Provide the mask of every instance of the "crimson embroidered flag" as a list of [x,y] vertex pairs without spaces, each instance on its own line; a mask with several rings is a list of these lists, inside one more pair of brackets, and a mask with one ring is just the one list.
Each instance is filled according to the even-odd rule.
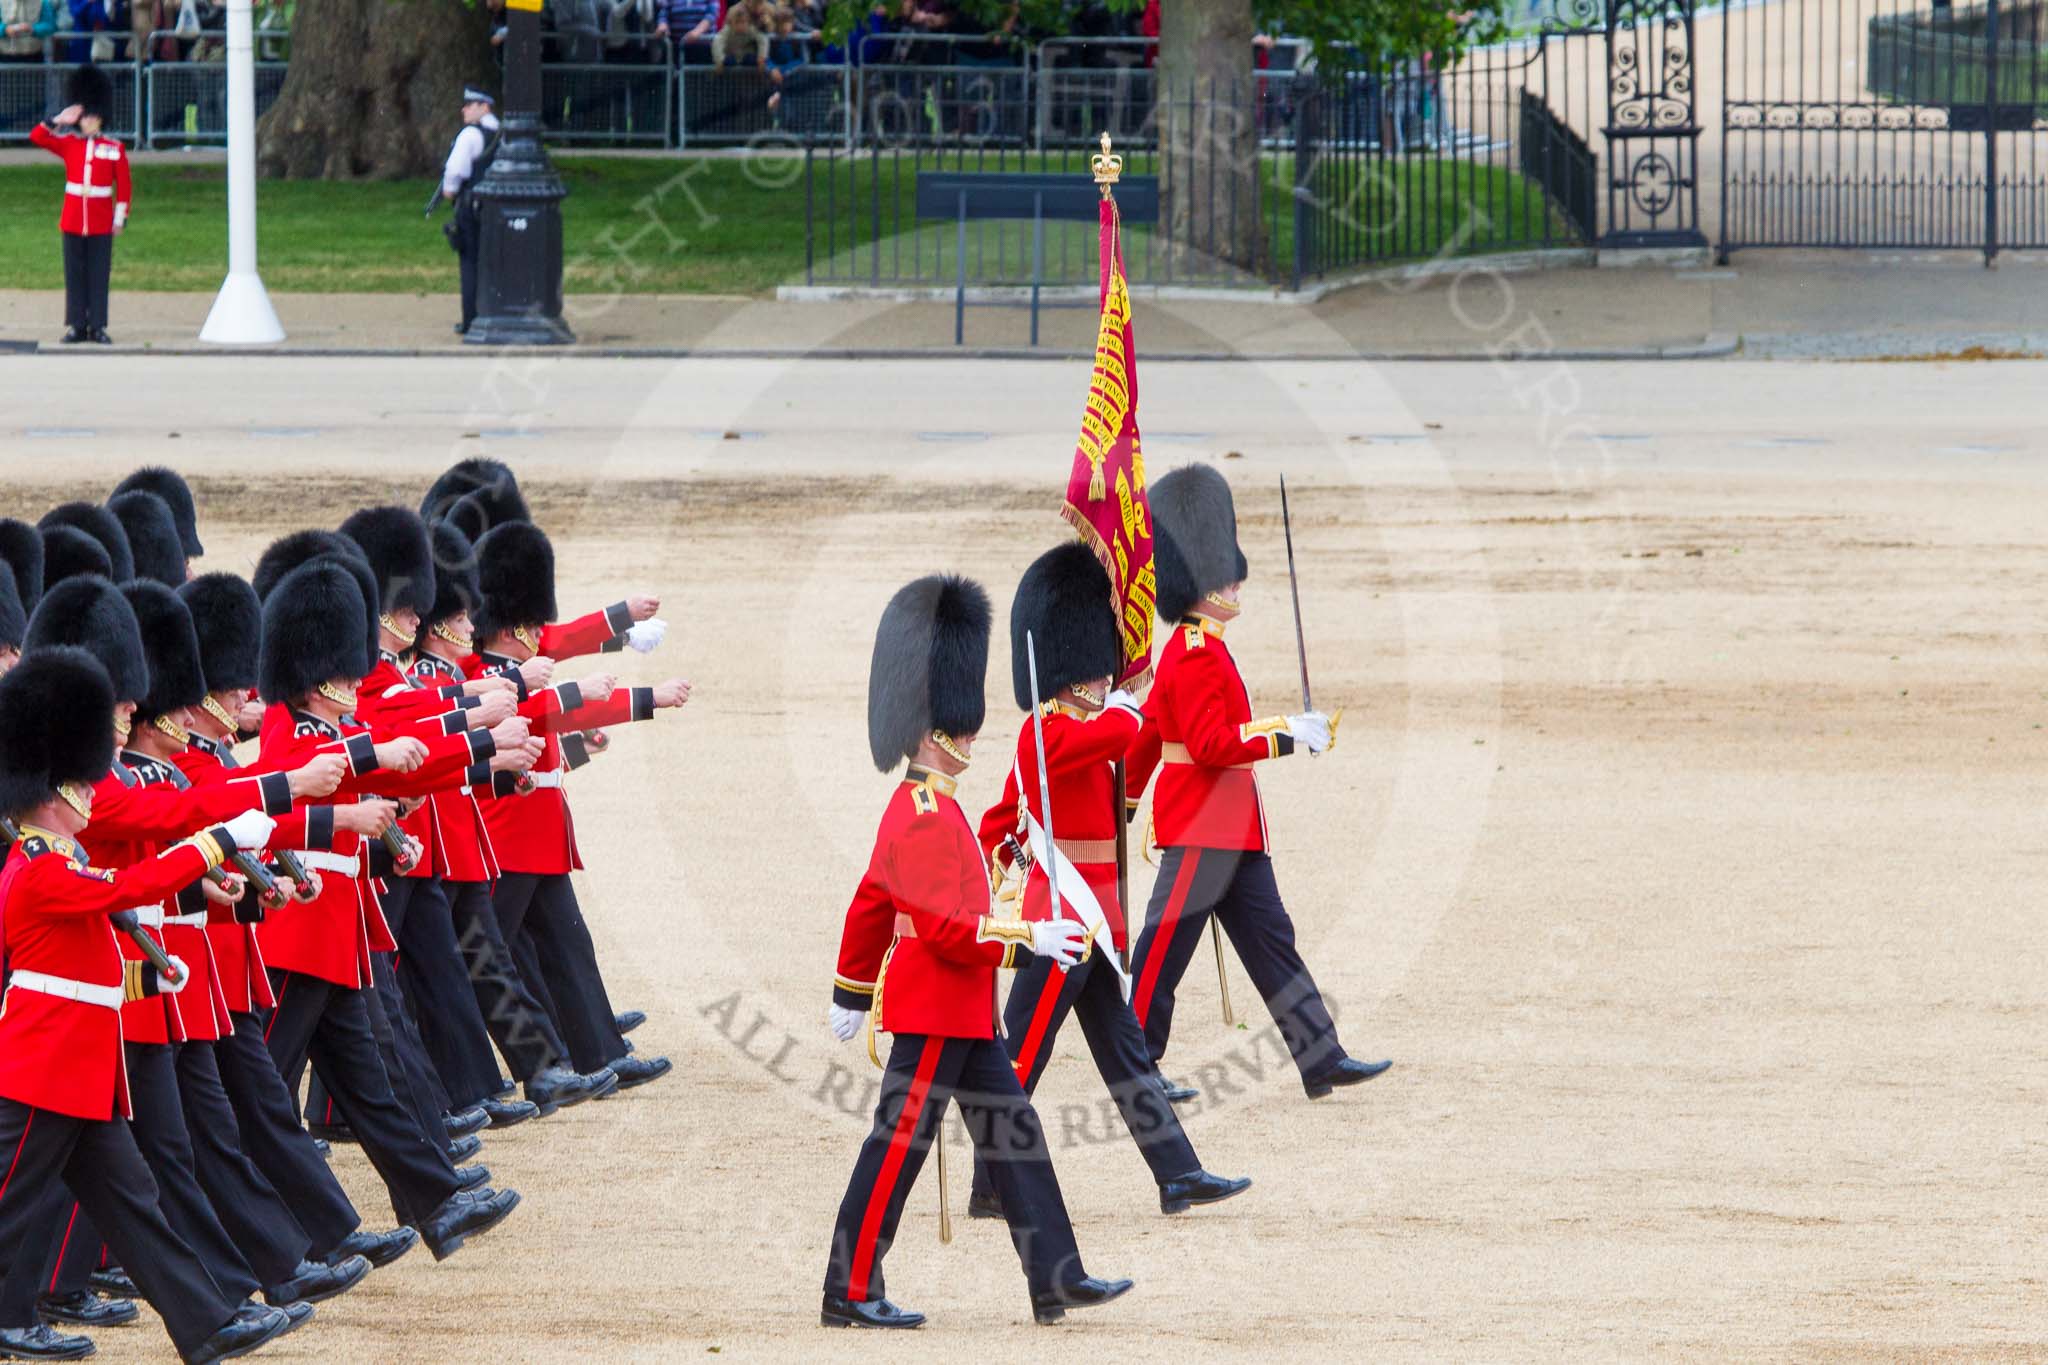
[[1106,194],[1100,207],[1100,320],[1088,395],[1062,513],[1102,563],[1111,580],[1122,649],[1118,686],[1137,687],[1150,673],[1156,587],[1152,526],[1137,416],[1138,394],[1130,303],[1115,200]]

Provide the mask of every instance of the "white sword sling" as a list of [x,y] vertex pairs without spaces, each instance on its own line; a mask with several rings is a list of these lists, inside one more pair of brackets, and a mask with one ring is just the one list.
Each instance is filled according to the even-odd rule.
[[[1116,973],[1126,1004],[1131,1000],[1133,983],[1116,950],[1107,918],[1089,884],[1062,850],[1048,845],[1042,825],[1024,802],[1023,811],[1031,856],[1037,868],[1056,870],[1060,898],[1074,918],[1086,927],[1102,958]],[[1019,761],[1013,759],[1013,769],[1020,793],[1026,791]]]

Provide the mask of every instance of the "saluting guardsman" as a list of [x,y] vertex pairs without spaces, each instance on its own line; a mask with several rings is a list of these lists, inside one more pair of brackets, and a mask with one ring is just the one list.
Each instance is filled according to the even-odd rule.
[[1391,1062],[1362,1062],[1345,1055],[1326,1005],[1295,945],[1295,931],[1276,884],[1255,764],[1305,749],[1318,754],[1330,748],[1334,733],[1328,717],[1316,711],[1254,719],[1247,689],[1223,637],[1229,622],[1237,617],[1248,564],[1238,544],[1234,505],[1228,484],[1215,468],[1196,464],[1169,473],[1152,486],[1159,619],[1170,627],[1144,711],[1146,721],[1130,752],[1128,790],[1134,801],[1157,768],[1153,815],[1162,861],[1131,965],[1133,1006],[1156,1064],[1169,1043],[1175,992],[1213,913],[1273,1015],[1311,1099],[1381,1074]]
[[63,343],[111,343],[107,327],[113,237],[124,230],[131,206],[130,165],[124,145],[101,131],[114,103],[111,80],[95,65],[77,67],[66,80],[67,108],[30,130],[31,141],[64,160],[66,177],[60,223],[66,291],[66,330]]
[[[1169,1214],[1229,1198],[1250,1186],[1250,1179],[1217,1177],[1203,1169],[1156,1073],[1128,999],[1129,981],[1120,956],[1128,950],[1124,910],[1118,898],[1115,836],[1124,813],[1115,791],[1114,765],[1138,735],[1143,719],[1135,696],[1112,687],[1121,656],[1108,576],[1087,546],[1073,540],[1041,555],[1023,574],[1010,612],[1013,697],[1026,715],[1002,797],[982,818],[978,840],[999,877],[1029,877],[1022,894],[1022,917],[1031,923],[1055,918],[1046,870],[1056,856],[1062,917],[1080,921],[1090,932],[1079,962],[1063,968],[1041,957],[1017,972],[1004,1013],[1006,1048],[1027,1095],[1034,1094],[1066,1015],[1074,1011],[1103,1081],[1158,1185],[1161,1211]],[[1047,849],[1026,633],[1035,645],[1056,854]],[[986,1162],[976,1161],[970,1217],[1002,1216]],[[1005,849],[1024,850],[1023,867],[1006,866]]]
[[925,1318],[887,1300],[882,1268],[907,1198],[941,1125],[948,1100],[957,1100],[1000,1202],[1026,1276],[1035,1320],[1056,1322],[1068,1308],[1100,1305],[1129,1291],[1132,1281],[1093,1279],[1083,1266],[1042,1128],[995,1033],[996,970],[1042,959],[1073,966],[1086,939],[1077,920],[1005,921],[994,916],[985,864],[974,830],[953,794],[985,715],[984,693],[991,615],[984,589],[966,578],[934,575],[914,581],[895,593],[882,615],[870,663],[867,729],[874,763],[885,774],[910,761],[885,810],[871,859],[847,911],[830,1008],[831,1027],[841,1042],[852,1039],[866,1020],[893,1036],[878,1106],[838,1212],[824,1285],[821,1322],[828,1327],[915,1328]]
[[211,1362],[247,1353],[291,1329],[292,1320],[276,1308],[236,1305],[208,1275],[199,1256],[174,1231],[160,1206],[158,1187],[129,1129],[129,1080],[122,1056],[122,1004],[182,989],[184,964],[171,961],[179,980],[166,982],[149,963],[124,959],[108,915],[163,900],[223,863],[239,847],[231,827],[260,843],[270,822],[258,812],[201,832],[129,867],[97,867],[78,840],[93,815],[94,791],[112,767],[115,689],[99,662],[81,649],[44,645],[0,679],[0,812],[15,821],[22,836],[0,870],[0,950],[9,965],[5,1008],[0,1010],[0,1149],[10,1153],[7,1179],[0,1186],[0,1245],[14,1253],[0,1292],[0,1352],[23,1359],[69,1359],[92,1353],[90,1339],[61,1336],[36,1320],[45,1259],[32,1251],[59,1183],[81,1202],[187,1362]]

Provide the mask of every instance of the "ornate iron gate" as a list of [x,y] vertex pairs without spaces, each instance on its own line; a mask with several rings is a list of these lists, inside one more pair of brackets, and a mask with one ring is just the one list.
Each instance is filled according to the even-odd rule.
[[1972,7],[1933,0],[1768,0],[1723,16],[1720,257],[1737,248],[1759,246],[1955,248],[1981,250],[1989,261],[2002,249],[2048,247],[2048,181],[2040,164],[2048,109],[2048,33],[2043,0],[1986,0]]

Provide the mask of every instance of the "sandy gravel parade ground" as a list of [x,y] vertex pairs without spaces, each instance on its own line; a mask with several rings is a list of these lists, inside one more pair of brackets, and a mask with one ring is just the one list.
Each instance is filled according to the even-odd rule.
[[[245,569],[272,535],[418,492],[457,453],[511,461],[557,545],[565,611],[656,588],[674,629],[662,653],[620,666],[642,682],[680,670],[698,685],[686,711],[631,730],[569,785],[587,860],[583,894],[617,1003],[651,1014],[635,1041],[679,1063],[665,1082],[490,1139],[483,1159],[527,1200],[512,1222],[445,1266],[412,1255],[264,1358],[419,1361],[768,1359],[1627,1358],[2046,1355],[2041,1047],[2048,983],[2034,893],[2048,857],[2038,818],[2048,690],[2048,478],[2037,429],[2047,365],[1142,365],[1148,469],[1213,458],[1234,482],[1252,578],[1232,640],[1263,712],[1297,703],[1275,477],[1288,474],[1317,702],[1347,712],[1334,753],[1279,762],[1265,779],[1281,884],[1350,1049],[1398,1063],[1370,1087],[1307,1103],[1240,971],[1232,984],[1250,1027],[1224,1029],[1206,949],[1188,976],[1168,1070],[1204,1088],[1190,1131],[1208,1167],[1257,1179],[1241,1200],[1167,1220],[1071,1029],[1039,1093],[1089,1269],[1138,1279],[1128,1300],[1040,1332],[1001,1227],[968,1222],[941,1248],[928,1165],[889,1263],[890,1293],[934,1318],[914,1339],[828,1337],[814,1324],[827,1237],[877,1074],[823,1024],[840,921],[889,788],[866,759],[862,700],[875,617],[898,583],[941,566],[981,577],[1002,607],[1028,559],[1053,542],[1086,370],[1016,363],[214,360],[143,360],[111,381],[104,361],[0,360],[2,513],[33,516],[64,496],[100,496],[135,463],[174,462],[198,489],[211,567]],[[960,789],[971,812],[994,800],[1017,723],[999,629],[983,755]],[[164,1358],[150,1326],[99,1334],[103,1360]],[[372,1223],[389,1219],[358,1151],[335,1160]],[[955,1209],[966,1199],[965,1146],[954,1147]]]

